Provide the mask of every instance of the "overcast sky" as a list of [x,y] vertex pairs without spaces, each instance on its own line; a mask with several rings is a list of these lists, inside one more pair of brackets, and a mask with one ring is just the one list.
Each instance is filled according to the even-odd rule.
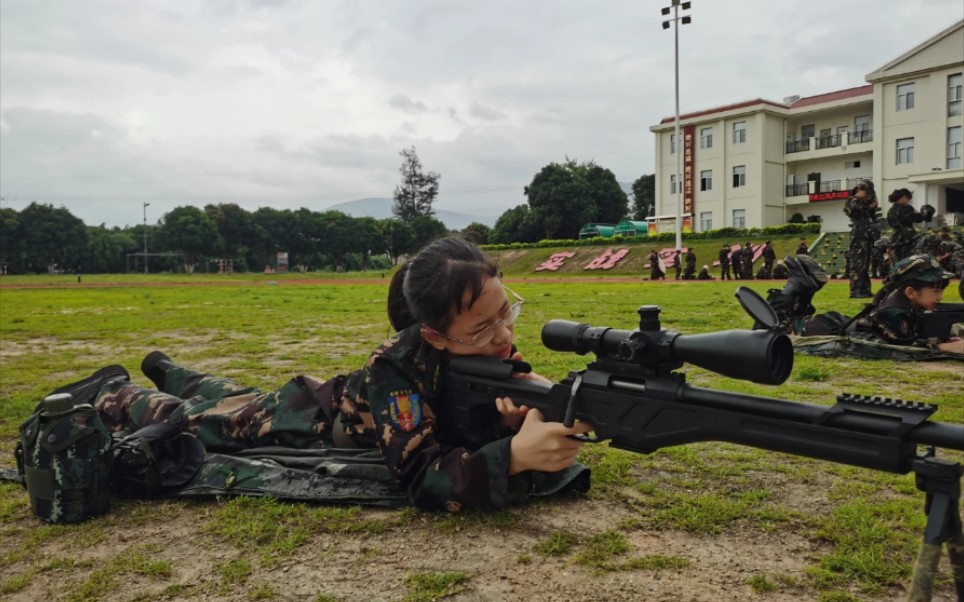
[[[150,224],[178,205],[234,202],[250,210],[261,207],[322,209],[337,203],[371,196],[390,197],[399,178],[400,150],[414,145],[425,169],[442,174],[436,208],[492,216],[524,202],[522,189],[545,164],[571,159],[596,161],[626,183],[654,170],[654,138],[647,128],[673,113],[673,33],[661,29],[660,8],[671,0],[475,0],[303,0],[117,0],[1,0],[0,5],[0,194],[3,206],[20,210],[32,200],[64,206],[90,225],[125,226],[142,222],[144,202]],[[680,29],[681,111],[687,112],[758,97],[779,101],[792,94],[807,96],[865,84],[865,75],[964,17],[962,0],[693,0],[692,23]]]

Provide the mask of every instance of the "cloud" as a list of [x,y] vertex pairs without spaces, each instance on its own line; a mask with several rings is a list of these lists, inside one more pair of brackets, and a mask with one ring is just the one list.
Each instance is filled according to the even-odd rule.
[[[50,2],[0,2],[0,190],[5,198],[49,200],[92,215],[93,197],[115,203],[92,221],[139,219],[142,201],[158,212],[179,203],[236,202],[242,206],[319,207],[354,198],[389,195],[398,180],[399,150],[415,145],[425,168],[443,174],[438,205],[449,210],[516,206],[524,200],[519,191],[543,165],[569,157],[595,161],[628,182],[653,169],[653,138],[648,127],[673,113],[673,35],[660,28],[659,7],[626,0],[612,0],[603,11],[580,0],[533,3],[499,0],[472,3],[447,0],[401,0],[387,3],[232,0],[198,3]],[[810,95],[863,84],[863,76],[961,18],[959,0],[909,0],[896,6],[861,0],[843,4],[829,0],[733,0],[726,3],[694,3],[692,24],[680,29],[680,100],[683,113],[758,97],[779,100],[790,94]]]
[[470,106],[470,114],[474,117],[488,121],[499,121],[505,119],[505,114],[502,112],[473,101]]
[[414,100],[404,95],[393,95],[388,101],[388,105],[394,108],[410,113],[420,113],[426,111],[427,109],[426,105],[419,101]]

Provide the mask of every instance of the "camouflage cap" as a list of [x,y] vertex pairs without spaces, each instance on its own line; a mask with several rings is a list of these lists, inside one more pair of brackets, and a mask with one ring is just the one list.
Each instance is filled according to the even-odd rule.
[[856,195],[857,191],[862,190],[866,190],[869,197],[876,197],[875,189],[874,185],[872,181],[867,179],[860,179],[851,191],[851,195]]
[[937,259],[930,255],[924,254],[915,254],[899,261],[893,268],[889,277],[891,281],[898,285],[904,282],[915,280],[926,282],[937,282],[954,277],[954,274],[950,273],[943,269]]

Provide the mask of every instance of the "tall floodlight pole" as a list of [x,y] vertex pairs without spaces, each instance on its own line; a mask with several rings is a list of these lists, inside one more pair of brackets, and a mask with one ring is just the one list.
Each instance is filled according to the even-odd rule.
[[682,142],[680,134],[679,81],[679,25],[691,23],[691,17],[687,15],[680,17],[679,10],[690,10],[691,2],[680,2],[680,0],[671,0],[671,6],[662,8],[660,13],[664,16],[668,16],[672,9],[673,17],[662,22],[662,29],[668,29],[671,21],[674,25],[674,61],[675,83],[675,120],[674,149],[676,156],[676,184],[677,188],[676,209],[676,249],[682,249],[682,193],[683,187],[681,163],[681,156]]
[[143,213],[144,231],[143,235],[144,243],[144,271],[145,275],[148,274],[148,265],[147,260],[148,246],[147,239],[148,235],[147,232],[146,209],[151,203],[143,203]]

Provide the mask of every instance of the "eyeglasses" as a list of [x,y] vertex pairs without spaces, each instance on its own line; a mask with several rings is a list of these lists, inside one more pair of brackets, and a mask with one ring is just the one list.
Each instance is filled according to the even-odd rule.
[[498,328],[513,325],[521,313],[522,307],[525,301],[517,294],[507,287],[503,287],[517,300],[508,309],[506,315],[494,323],[486,327],[474,335],[471,339],[467,340],[450,336],[428,327],[426,328],[442,338],[468,346],[478,347],[482,347],[488,344],[493,339]]

